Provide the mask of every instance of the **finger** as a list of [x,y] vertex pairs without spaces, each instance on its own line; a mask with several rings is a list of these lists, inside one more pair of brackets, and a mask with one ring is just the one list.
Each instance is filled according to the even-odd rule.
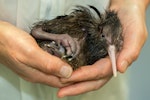
[[44,72],[48,74],[56,75],[57,76],[66,78],[70,77],[72,72],[72,68],[68,64],[64,62],[60,59],[56,57],[51,55],[44,51],[40,48],[39,47],[35,48],[34,47],[32,48],[33,47],[29,48],[30,49],[26,51],[29,51],[25,53],[26,57],[23,56],[19,57],[19,59],[18,60],[23,63],[29,66],[32,66],[34,68]]
[[38,68],[44,71],[44,72],[48,72],[47,73],[61,77],[67,78],[71,76],[72,70],[71,66],[64,62],[60,59],[54,56],[48,55],[46,54],[48,53],[43,54],[45,53],[41,53],[41,55],[37,56],[41,58],[37,58],[37,62],[38,60],[42,62],[41,64],[40,62],[40,66],[38,63]]
[[107,82],[108,82],[108,81],[110,78],[111,77],[107,78],[95,81],[90,81],[78,83],[65,87],[60,89],[57,95],[59,96],[57,97],[71,96],[72,96],[84,93],[91,91],[96,90],[100,88]]
[[[132,62],[133,62],[137,59],[143,46],[147,36],[147,32],[146,31],[139,28],[138,31],[133,30],[136,32],[130,31],[126,31],[124,38],[124,42],[122,50],[119,55],[117,61],[118,71],[123,73],[123,71],[124,73],[130,64],[131,66]],[[131,30],[129,29],[133,27],[131,27],[127,30]]]
[[58,88],[70,85],[69,83],[67,84],[62,84],[59,79],[58,77],[52,75],[48,75],[39,71],[40,70],[32,69],[32,67],[24,65],[25,64],[19,64],[20,67],[19,70],[15,70],[17,74],[23,78],[24,79],[31,82],[36,83],[40,83],[48,85],[54,87],[58,87],[56,88],[60,87]]
[[132,47],[128,48],[129,47],[125,48],[125,46],[119,55],[117,60],[117,64],[118,68],[117,68],[119,72],[123,73],[123,71],[124,73],[127,69],[132,63],[133,62],[138,58],[140,50],[133,47],[131,48]]
[[84,66],[78,69],[73,72],[70,78],[66,79],[63,78],[61,79],[62,83],[67,83],[68,81],[68,83],[72,82],[76,83],[75,82],[87,81],[91,80],[95,80],[110,76],[112,76],[112,70],[110,60],[107,58],[105,58],[100,60],[94,64],[90,66]]

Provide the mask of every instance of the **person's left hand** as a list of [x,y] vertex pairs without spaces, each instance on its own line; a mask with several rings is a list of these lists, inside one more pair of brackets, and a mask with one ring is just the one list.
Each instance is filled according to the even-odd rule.
[[67,83],[73,83],[75,84],[65,87],[61,88],[58,93],[59,98],[60,97],[76,95],[84,93],[91,91],[96,90],[100,88],[110,80],[112,76],[112,72],[111,63],[109,58],[104,58],[100,60],[95,63],[95,64],[87,66],[82,67],[74,71],[72,75],[69,79],[62,79],[62,82]]
[[[113,10],[117,11],[118,13],[119,18],[120,18],[123,29],[123,33],[124,41],[122,50],[118,53],[117,62],[117,70],[122,73],[125,72],[129,65],[130,65],[137,59],[144,44],[146,40],[147,36],[147,32],[145,22],[145,15],[146,5],[144,5],[143,0],[136,1],[126,0],[127,1],[121,0],[111,0],[112,5],[111,3],[110,9]],[[73,85],[67,86],[59,89],[58,96],[60,97],[76,95],[91,91],[96,90],[100,88],[110,80],[112,76],[112,72],[111,63],[109,58],[104,58],[98,61],[94,64],[90,66],[85,66],[73,72],[72,76],[68,79],[62,79],[61,81],[65,83],[74,83]]]

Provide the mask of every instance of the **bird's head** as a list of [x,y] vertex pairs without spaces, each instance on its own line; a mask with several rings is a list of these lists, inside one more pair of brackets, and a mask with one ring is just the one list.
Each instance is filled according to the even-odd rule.
[[99,27],[100,37],[101,35],[100,41],[104,41],[102,42],[108,53],[112,63],[113,71],[115,77],[116,75],[116,52],[120,51],[122,47],[123,42],[122,31],[122,26],[119,19],[117,15],[118,14],[112,11],[106,11],[106,12],[103,17],[101,23],[100,22]]

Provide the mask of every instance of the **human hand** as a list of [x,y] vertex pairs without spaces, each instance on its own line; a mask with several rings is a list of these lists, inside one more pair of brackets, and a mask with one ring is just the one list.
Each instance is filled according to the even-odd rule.
[[148,33],[147,32],[145,21],[145,11],[147,6],[150,1],[148,0],[138,0],[140,1],[132,0],[111,0],[110,9],[118,12],[118,17],[119,17],[122,24],[123,29],[123,33],[124,41],[123,47],[121,51],[118,56],[117,63],[117,68],[119,72],[125,72],[128,67],[137,59],[144,44],[147,38]]
[[[145,9],[146,9],[143,3],[143,0],[142,2],[138,1],[133,2],[133,0],[132,1],[128,0],[125,1],[121,0],[111,0],[111,2],[110,9],[113,10],[117,11],[122,24],[123,30],[123,32],[124,42],[123,47],[119,54],[118,52],[117,63],[117,68],[119,72],[125,72],[127,68],[130,64],[136,60],[146,40],[147,36],[147,31],[145,23]],[[94,64],[90,66],[86,66],[82,67],[73,73],[71,77],[68,79],[62,79],[62,82],[67,83],[74,83],[73,85],[67,86],[59,89],[58,96],[60,97],[76,95],[91,91],[96,90],[100,88],[109,81],[112,75],[111,64],[109,59],[107,58],[105,58],[100,60]],[[119,4],[117,3],[120,2]]]
[[45,52],[37,45],[35,40],[27,33],[19,29],[8,23],[0,21],[0,63],[4,64],[5,65],[9,68],[15,72],[24,79],[32,82],[46,84],[50,86],[57,87],[62,87],[68,85],[68,83],[64,84],[60,82],[60,77],[69,78],[72,72],[72,68],[67,64],[62,61],[58,58],[51,55],[46,52]]
[[58,97],[71,96],[85,93],[90,91],[97,90],[107,83],[111,78],[113,74],[112,72],[111,63],[110,59],[108,58],[103,58],[92,65],[86,66],[81,67],[73,72],[70,78],[66,79],[62,78],[61,81],[64,83],[70,83],[71,85],[61,88],[60,89],[58,92]]

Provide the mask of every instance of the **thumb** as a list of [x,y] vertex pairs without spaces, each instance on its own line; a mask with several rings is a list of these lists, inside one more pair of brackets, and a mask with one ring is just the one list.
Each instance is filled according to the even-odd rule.
[[119,68],[117,68],[119,72],[124,73],[127,69],[132,63],[133,62],[137,59],[139,54],[139,50],[136,50],[134,47],[133,49],[129,48],[124,48],[119,55],[117,61],[117,67]]
[[135,34],[131,34],[127,37],[124,39],[124,42],[122,50],[118,56],[117,61],[117,67],[118,71],[122,73],[125,72],[129,65],[133,64],[131,63],[133,62],[137,59],[144,44],[146,40],[147,35],[146,34],[142,34],[139,33]]
[[53,56],[48,53],[44,51],[40,48],[39,48],[35,50],[34,49],[34,54],[30,55],[30,59],[32,60],[29,60],[28,64],[29,64],[36,69],[37,69],[47,74],[51,74],[59,77],[68,78],[70,77],[72,73],[72,69],[71,66],[66,63],[57,57]]

